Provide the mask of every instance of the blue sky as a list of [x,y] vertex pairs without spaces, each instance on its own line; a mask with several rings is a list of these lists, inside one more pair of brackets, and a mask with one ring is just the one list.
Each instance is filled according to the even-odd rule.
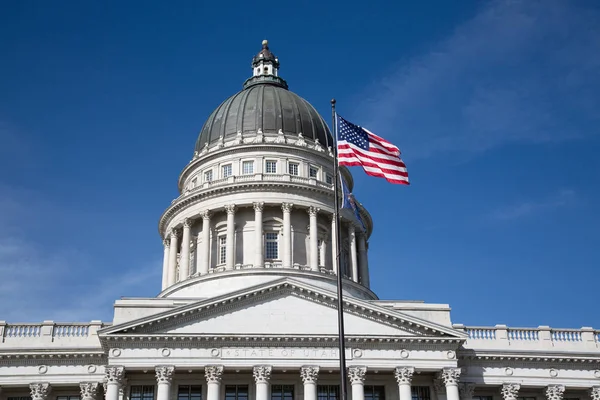
[[311,102],[328,119],[330,98],[336,97],[340,114],[399,145],[409,169],[411,187],[394,186],[354,168],[356,197],[371,211],[376,227],[369,244],[372,286],[382,299],[404,299],[451,304],[454,322],[472,325],[507,324],[513,326],[600,327],[597,292],[600,275],[600,178],[600,8],[591,1],[542,0],[468,1],[417,2],[296,1],[275,6],[257,6],[247,2],[177,2],[177,6],[163,2],[4,2],[0,23],[0,320],[17,321],[112,319],[112,302],[118,297],[154,296],[159,290],[163,249],[157,230],[158,217],[176,195],[176,177],[192,156],[195,139],[207,116],[224,99],[239,90],[250,73],[250,60],[266,37],[282,63],[280,72],[293,90]]

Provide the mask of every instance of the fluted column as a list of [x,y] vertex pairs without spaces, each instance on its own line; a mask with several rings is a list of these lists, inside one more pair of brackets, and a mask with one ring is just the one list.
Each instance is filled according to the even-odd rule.
[[291,217],[291,212],[293,205],[292,203],[283,203],[281,207],[283,212],[283,252],[282,263],[284,268],[292,268],[292,250]]
[[351,383],[352,396],[352,400],[364,400],[364,386],[365,376],[367,371],[367,367],[363,366],[355,366],[348,368],[348,376]]
[[[105,368],[105,400],[119,400],[119,392],[124,382],[124,376],[125,374],[124,367],[114,366],[110,366]],[[173,242],[171,242],[171,246],[173,246]]]
[[446,388],[446,394],[447,400],[460,400],[458,388],[458,384],[460,376],[461,370],[460,368],[444,368],[440,373],[440,377],[443,381]]
[[80,385],[80,395],[81,400],[98,400],[98,394],[100,383],[98,382],[81,382]]
[[[210,251],[210,211],[206,210],[201,213],[203,219],[202,230],[202,252],[200,260],[199,271],[200,275],[204,275],[208,274],[209,269]],[[196,249],[199,250],[199,247]]]
[[351,222],[348,227],[348,233],[350,253],[350,258],[352,275],[352,279],[354,282],[358,282],[358,268],[357,257],[356,238],[355,227]]
[[337,218],[335,214],[333,214],[331,220],[331,234],[332,242],[331,240],[332,256],[332,268],[333,272],[337,275],[339,273],[338,268],[338,264],[337,260],[338,256],[337,237]]
[[309,241],[310,245],[309,264],[311,271],[319,271],[318,258],[318,233],[317,216],[319,209],[311,206],[308,210],[309,218],[309,234],[310,238]]
[[205,366],[205,377],[207,381],[207,400],[220,400],[220,391],[221,381],[223,373],[223,366],[217,365],[219,366]]
[[476,385],[473,383],[468,382],[464,382],[459,384],[459,388],[460,400],[472,400],[474,392]]
[[155,370],[157,382],[157,393],[156,400],[170,400],[170,391],[174,370],[174,366],[156,366]]
[[300,372],[304,387],[304,400],[317,400],[317,382],[319,370],[319,366],[302,366]]
[[518,397],[519,392],[520,388],[520,384],[516,383],[504,383],[501,388],[501,393],[504,400],[516,400]]
[[399,400],[412,400],[411,384],[414,372],[414,367],[396,367],[394,373],[398,385],[399,391]]
[[177,264],[178,242],[178,237],[177,233],[175,229],[173,229],[170,234],[169,270],[168,287],[176,283],[177,273]]
[[591,400],[600,400],[600,386],[593,386],[589,391],[589,395]]
[[359,263],[360,283],[368,288],[370,287],[369,271],[368,266],[368,259],[367,242],[366,233],[363,233],[358,236],[358,257]]
[[168,286],[169,272],[169,259],[170,241],[166,239],[162,241],[164,246],[163,264],[162,285],[162,290],[163,290]]
[[190,258],[190,235],[192,220],[185,218],[183,225],[183,230],[181,252],[179,274],[179,281],[185,280],[189,277],[190,265],[189,266]]
[[30,388],[31,400],[47,400],[52,390],[51,384],[47,383],[31,383]]
[[264,202],[254,202],[253,205],[255,213],[255,254],[254,267],[260,267],[264,266],[264,254],[263,231],[263,214]]
[[227,227],[226,250],[226,261],[225,270],[233,270],[235,263],[234,249],[235,237],[235,204],[227,204],[225,208],[227,215]]
[[259,366],[254,366],[253,371],[253,375],[255,380],[256,388],[256,396],[255,400],[268,400],[268,394],[269,382],[271,375],[272,367],[268,365],[263,365]]
[[545,392],[547,400],[563,400],[564,393],[565,391],[565,386],[563,385],[549,385],[548,387],[547,385]]

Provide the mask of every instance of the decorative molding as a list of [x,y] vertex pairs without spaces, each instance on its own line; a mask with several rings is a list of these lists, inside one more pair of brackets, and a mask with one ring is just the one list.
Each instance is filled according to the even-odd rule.
[[300,370],[300,372],[301,378],[304,384],[311,383],[316,384],[318,379],[319,370],[319,366],[302,366]]
[[444,368],[443,370],[439,372],[439,378],[441,378],[446,386],[450,386],[458,384],[461,373],[461,369],[459,368]]
[[600,400],[600,386],[594,386],[590,389],[589,393],[591,400]]
[[83,382],[81,383],[80,384],[80,389],[81,399],[84,400],[96,400],[98,395],[100,384],[99,382]]
[[155,374],[157,381],[158,384],[171,384],[173,377],[174,372],[175,370],[174,366],[159,366],[155,367]]
[[124,367],[120,366],[107,366],[105,369],[105,381],[109,384],[116,384],[122,386],[124,382],[125,375],[125,371]]
[[471,399],[473,396],[476,385],[473,383],[468,382],[464,382],[459,384],[459,392],[461,399]]
[[348,368],[348,377],[352,385],[359,384],[364,384],[367,368],[366,366],[352,366]]
[[394,371],[394,375],[398,385],[411,385],[412,380],[415,369],[412,367],[396,367]]
[[545,391],[546,397],[549,400],[562,400],[565,390],[565,386],[561,385],[550,385],[548,386],[547,386]]
[[504,400],[515,400],[518,398],[518,394],[520,389],[520,384],[516,383],[504,383],[501,388],[501,393]]
[[222,365],[212,365],[210,366],[206,366],[205,369],[205,377],[207,381],[207,383],[220,383],[222,378],[223,372],[224,369]]
[[32,400],[46,400],[52,389],[51,385],[48,383],[34,383],[30,384],[30,391]]
[[291,203],[285,203],[285,202],[281,204],[282,211],[285,213],[287,213],[291,212],[292,208],[293,208],[293,204]]
[[264,208],[264,202],[253,202],[253,209],[258,212],[262,212]]
[[255,381],[257,384],[262,383],[268,383],[269,379],[270,379],[272,370],[272,366],[268,365],[260,365],[258,366],[254,366],[253,369],[253,374]]

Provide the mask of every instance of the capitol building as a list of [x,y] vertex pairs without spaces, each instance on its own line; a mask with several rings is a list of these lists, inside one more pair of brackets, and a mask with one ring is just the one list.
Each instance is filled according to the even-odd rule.
[[[339,224],[334,215],[334,140],[326,122],[309,102],[288,89],[288,83],[280,76],[279,61],[264,40],[261,51],[252,58],[252,76],[245,81],[240,91],[222,102],[206,120],[178,180],[179,194],[160,216],[158,227],[164,249],[161,292],[152,298],[125,298],[115,301],[113,320],[65,323],[46,321],[34,324],[0,323],[0,400],[238,400],[340,400],[337,277],[342,275],[348,395],[352,400],[600,400],[600,331],[587,327],[576,329],[557,329],[547,326],[516,328],[500,325],[484,327],[453,323],[449,305],[379,299],[369,286],[370,267],[368,247],[374,224],[366,206],[357,201],[358,213],[343,208]],[[349,169],[340,168],[350,190],[354,184]]]

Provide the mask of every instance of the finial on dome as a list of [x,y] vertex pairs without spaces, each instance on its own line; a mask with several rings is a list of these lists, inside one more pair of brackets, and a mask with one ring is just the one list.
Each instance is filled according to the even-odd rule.
[[262,41],[262,44],[263,48],[267,47],[268,45],[268,39],[267,41],[266,39]]

